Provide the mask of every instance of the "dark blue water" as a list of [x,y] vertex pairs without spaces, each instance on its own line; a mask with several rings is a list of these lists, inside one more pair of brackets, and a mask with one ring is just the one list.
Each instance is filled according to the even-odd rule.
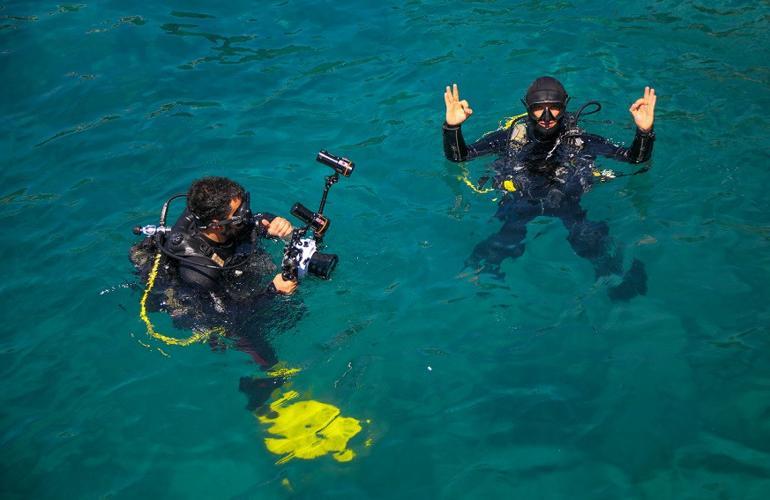
[[[767,2],[655,2],[609,6],[602,2],[410,2],[398,5],[354,2],[103,2],[84,4],[0,3],[1,157],[0,222],[3,226],[0,449],[2,498],[621,498],[764,499],[770,492],[770,229],[767,184],[770,77]],[[247,410],[237,380],[259,372],[248,356],[234,349],[214,352],[204,343],[177,349],[148,337],[138,315],[140,293],[125,254],[135,240],[131,226],[156,222],[162,202],[203,175],[226,175],[249,187],[254,208],[286,215],[294,200],[317,204],[326,170],[312,160],[321,147],[350,157],[358,169],[332,189],[327,213],[334,222],[325,243],[342,260],[331,282],[305,281],[298,292],[306,314],[289,330],[271,332],[272,343],[286,365],[303,369],[286,387],[304,399],[329,403],[363,424],[349,444],[357,456],[344,464],[326,456],[283,463],[265,448],[266,428]],[[500,118],[521,112],[519,100],[530,81],[544,73],[560,78],[577,104],[598,98],[605,108],[585,124],[589,130],[626,143],[634,137],[628,106],[651,84],[659,95],[655,124],[657,138],[651,172],[599,185],[582,199],[591,219],[607,221],[628,265],[634,257],[646,263],[649,293],[626,303],[612,303],[588,262],[573,254],[560,221],[541,217],[530,223],[525,255],[503,264],[504,280],[469,274],[462,267],[475,244],[499,229],[494,193],[479,196],[458,179],[464,166],[445,162],[441,148],[444,85],[457,81],[475,112],[464,128],[469,140],[495,128]],[[489,160],[466,164],[471,180],[485,173]],[[158,330],[177,335],[166,317],[153,315]],[[629,167],[605,159],[599,166],[627,172]],[[267,244],[277,258],[281,245]]]

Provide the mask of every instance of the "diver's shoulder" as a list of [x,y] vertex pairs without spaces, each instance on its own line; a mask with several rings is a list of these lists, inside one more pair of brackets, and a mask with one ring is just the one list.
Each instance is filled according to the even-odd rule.
[[528,141],[527,130],[527,125],[525,121],[521,121],[517,123],[514,123],[511,128],[509,142],[519,144],[523,144]]

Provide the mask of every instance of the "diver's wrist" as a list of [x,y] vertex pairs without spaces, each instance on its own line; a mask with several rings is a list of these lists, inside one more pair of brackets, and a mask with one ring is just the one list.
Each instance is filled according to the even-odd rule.
[[643,129],[637,126],[636,134],[645,137],[653,137],[654,135],[654,126],[652,126],[647,130],[646,131]]

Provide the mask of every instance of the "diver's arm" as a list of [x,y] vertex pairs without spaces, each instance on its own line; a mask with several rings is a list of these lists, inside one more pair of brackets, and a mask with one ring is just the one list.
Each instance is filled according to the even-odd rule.
[[445,122],[442,127],[443,131],[443,143],[445,156],[449,161],[458,162],[466,160],[468,155],[468,151],[461,130],[460,125],[454,126],[450,126]]
[[282,273],[278,273],[264,289],[263,294],[267,296],[288,295],[292,295],[296,290],[298,284],[298,280],[285,280],[282,275]]
[[635,137],[631,146],[627,148],[614,144],[607,139],[597,135],[589,134],[584,134],[580,136],[584,141],[586,145],[586,151],[593,156],[603,156],[625,162],[638,164],[648,161],[652,154],[655,137],[654,129],[648,132],[644,132],[637,128]]
[[647,161],[651,158],[652,154],[655,137],[654,129],[653,131],[652,127],[649,131],[645,132],[637,128],[634,140],[631,146],[627,151],[625,156],[627,161],[634,163],[642,163]]
[[640,163],[648,161],[651,157],[655,136],[653,128],[654,120],[654,113],[657,97],[655,93],[655,89],[648,86],[644,88],[643,96],[635,101],[628,110],[632,115],[637,128],[634,141],[625,156],[627,161],[634,163]]
[[451,126],[444,122],[443,129],[443,139],[445,155],[447,159],[454,162],[458,162],[475,159],[480,156],[493,153],[501,153],[505,150],[510,132],[509,130],[499,130],[488,134],[484,136],[479,140],[468,146],[466,144],[460,126]]
[[271,282],[272,289],[279,294],[284,295],[289,295],[293,294],[296,289],[298,284],[296,280],[287,280],[283,278],[282,273],[278,273]]
[[261,228],[268,237],[275,237],[284,239],[291,235],[293,230],[293,227],[289,221],[282,217],[275,216],[271,219],[273,220],[261,219]]
[[443,125],[443,142],[445,155],[448,160],[455,162],[459,162],[468,159],[469,153],[460,128],[462,123],[472,114],[472,110],[466,100],[460,100],[459,91],[457,84],[453,84],[451,88],[448,85],[445,90],[444,97],[446,109],[445,121]]

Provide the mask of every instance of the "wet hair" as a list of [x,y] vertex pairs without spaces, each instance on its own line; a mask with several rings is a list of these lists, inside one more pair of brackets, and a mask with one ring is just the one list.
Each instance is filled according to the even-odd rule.
[[190,212],[197,217],[202,224],[208,224],[215,220],[224,220],[230,212],[230,201],[235,198],[243,198],[246,190],[239,184],[227,178],[210,176],[194,181],[190,187],[187,197],[187,204]]

